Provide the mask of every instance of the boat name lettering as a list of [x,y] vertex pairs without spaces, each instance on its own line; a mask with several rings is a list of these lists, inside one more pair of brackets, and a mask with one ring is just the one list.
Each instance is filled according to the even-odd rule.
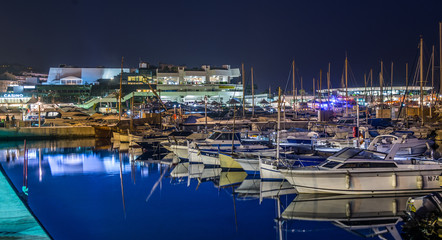
[[439,176],[429,176],[427,177],[428,181],[439,181]]

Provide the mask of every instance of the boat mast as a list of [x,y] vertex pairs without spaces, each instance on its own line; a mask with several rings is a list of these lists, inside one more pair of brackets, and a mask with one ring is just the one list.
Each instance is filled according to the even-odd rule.
[[322,69],[320,69],[320,75],[318,87],[319,87],[318,93],[319,103],[319,110],[321,110],[322,100],[321,89],[322,91]]
[[253,67],[251,67],[251,83],[252,99],[252,119],[254,116],[255,109],[254,96],[254,74]]
[[366,73],[364,73],[364,95],[365,103],[367,103],[367,82]]
[[380,63],[381,63],[380,79],[380,100],[381,110],[383,107],[383,62],[382,59]]
[[121,108],[122,92],[122,81],[123,69],[123,65],[124,57],[122,57],[121,62],[121,67],[120,80],[119,97],[119,121],[121,121]]
[[440,96],[442,93],[442,22],[439,22],[439,41],[440,39],[439,46],[440,53],[439,55],[440,59],[439,64],[440,80],[439,78],[440,83],[440,87],[439,94]]
[[130,102],[131,106],[130,122],[130,130],[133,131],[134,129],[134,123],[133,119],[134,113],[134,92],[132,92],[132,97]]
[[346,55],[345,62],[345,86],[346,100],[346,104],[345,113],[347,117],[348,115],[348,101],[349,103],[348,98],[348,60]]
[[391,90],[390,95],[390,105],[393,105],[393,61],[391,64],[391,85],[390,92]]
[[303,86],[303,79],[301,75],[300,79],[301,87],[301,102],[303,102],[303,97],[304,93]]
[[292,65],[292,83],[293,81],[292,85],[293,101],[293,108],[296,112],[296,93],[295,76],[295,60],[293,60]]
[[[365,110],[366,120],[366,124],[368,124],[368,97],[367,86],[367,82],[366,73],[364,73],[364,81],[365,103]],[[359,110],[359,106],[358,104],[358,108]]]
[[374,101],[373,86],[373,72],[371,67],[370,72],[370,80],[371,82],[370,83],[371,85],[370,98],[372,105]]
[[269,91],[268,95],[269,93],[268,97],[270,100],[271,94],[271,85],[269,85]]
[[243,116],[245,119],[245,76],[244,67],[244,63],[242,63],[242,76],[243,92],[243,100],[242,98],[243,105],[242,103],[243,107]]
[[236,103],[234,103],[233,119],[233,123],[232,136],[232,143],[231,152],[233,155],[234,151],[234,147],[235,133],[235,126],[236,110]]
[[328,65],[327,80],[327,96],[328,110],[330,110],[330,61]]
[[276,157],[279,161],[280,149],[280,128],[281,110],[281,89],[279,86],[278,91],[278,111],[277,128],[277,140]]
[[[407,96],[408,94],[406,90],[405,92],[404,100],[405,106],[405,118],[406,126],[408,129],[408,113]],[[408,63],[406,63],[406,88],[408,91]]]
[[316,83],[315,78],[313,78],[313,111],[316,111],[316,96],[315,83],[315,81]]
[[420,41],[420,57],[419,61],[420,69],[420,103],[422,127],[424,124],[424,116],[423,111],[424,107],[423,102],[423,39],[421,36]]
[[432,66],[432,84],[431,93],[430,104],[429,108],[430,106],[429,112],[430,110],[430,118],[432,118],[432,108],[433,102],[434,86],[434,57],[435,51],[435,47],[433,44],[432,49],[432,54],[431,58]]
[[[406,87],[408,90],[408,63],[406,63]],[[406,105],[407,103],[407,94],[408,96],[407,92],[404,97],[405,97],[404,101]]]
[[205,133],[208,133],[208,129],[207,124],[208,126],[207,110],[207,100],[208,102],[207,94],[204,98],[205,106]]

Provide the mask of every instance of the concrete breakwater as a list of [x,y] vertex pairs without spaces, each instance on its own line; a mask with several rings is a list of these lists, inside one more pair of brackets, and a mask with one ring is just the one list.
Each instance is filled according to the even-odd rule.
[[35,140],[60,139],[87,138],[95,136],[95,132],[94,127],[88,126],[59,126],[55,127],[30,127],[8,128],[0,128],[0,141],[20,140],[24,139]]

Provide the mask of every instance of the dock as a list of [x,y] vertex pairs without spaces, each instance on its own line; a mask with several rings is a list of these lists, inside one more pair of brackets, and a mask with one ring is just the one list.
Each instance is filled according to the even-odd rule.
[[26,203],[19,197],[19,193],[7,176],[2,166],[0,164],[0,238],[11,239],[31,239],[35,240],[52,239],[32,212]]
[[28,127],[6,128],[0,128],[0,141],[23,140],[23,139],[34,140],[66,139],[83,138],[95,137],[95,132],[94,127],[88,126],[52,126],[48,127]]

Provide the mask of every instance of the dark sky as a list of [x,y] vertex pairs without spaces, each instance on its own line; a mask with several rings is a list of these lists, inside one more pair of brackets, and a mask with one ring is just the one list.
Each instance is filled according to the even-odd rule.
[[395,63],[394,77],[396,85],[404,81],[405,63],[415,64],[420,34],[424,37],[426,57],[431,55],[431,45],[435,44],[438,52],[438,22],[442,20],[442,0],[410,1],[259,1],[195,1],[191,0],[145,1],[42,0],[38,1],[4,1],[1,5],[0,63],[19,63],[34,66],[46,71],[49,67],[64,64],[80,66],[100,66],[119,67],[121,56],[126,57],[125,67],[135,67],[140,59],[155,64],[159,62],[185,65],[193,67],[205,64],[216,65],[228,64],[237,68],[244,61],[248,80],[251,65],[255,68],[255,80],[259,85],[258,93],[272,85],[272,90],[278,85],[285,87],[290,70],[291,60],[295,57],[297,70],[303,76],[305,89],[311,89],[312,77],[318,77],[320,69],[326,70],[328,62],[331,62],[333,87],[340,85],[346,51],[353,75],[349,81],[350,86],[363,85],[363,74],[373,67],[377,77],[381,58],[387,66],[385,79],[389,81],[391,60]]

